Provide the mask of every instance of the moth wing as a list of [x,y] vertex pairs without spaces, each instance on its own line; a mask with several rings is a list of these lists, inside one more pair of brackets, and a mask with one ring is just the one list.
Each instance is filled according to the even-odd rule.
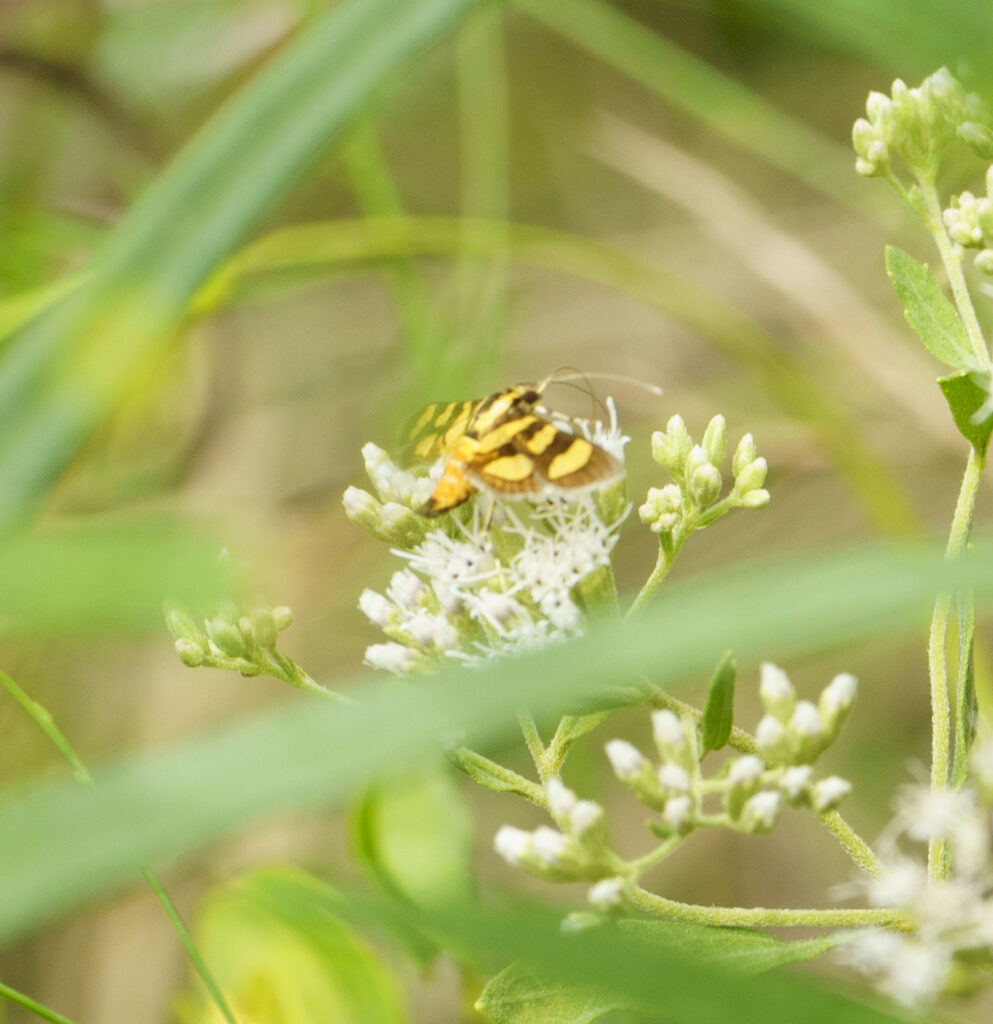
[[482,400],[469,400],[460,402],[432,403],[424,408],[405,434],[405,446],[410,446],[412,457],[416,461],[431,461],[441,455],[448,454],[465,435]]
[[541,494],[545,488],[543,480],[535,471],[535,460],[512,441],[498,447],[478,454],[466,464],[467,475],[477,486],[504,494],[523,496]]
[[622,476],[624,471],[622,463],[602,448],[582,437],[561,429],[549,421],[536,417],[537,423],[515,436],[511,442],[513,446],[533,459],[536,473],[546,491],[571,491],[606,484]]

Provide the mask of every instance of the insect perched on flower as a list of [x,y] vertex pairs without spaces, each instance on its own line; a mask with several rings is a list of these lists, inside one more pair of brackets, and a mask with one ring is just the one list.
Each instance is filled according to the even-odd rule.
[[431,518],[459,506],[479,488],[506,496],[536,499],[575,494],[611,483],[624,474],[623,461],[591,440],[570,432],[536,412],[544,390],[553,377],[540,382],[517,384],[479,400],[431,404],[425,408],[408,434],[415,458],[421,461],[446,456],[444,471],[428,501],[418,511]]

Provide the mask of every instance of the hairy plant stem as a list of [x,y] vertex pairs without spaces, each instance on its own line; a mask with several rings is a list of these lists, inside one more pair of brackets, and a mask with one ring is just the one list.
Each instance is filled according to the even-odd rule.
[[672,535],[659,535],[659,550],[655,566],[626,613],[625,618],[631,617],[639,612],[651,599],[667,576],[675,560],[693,529],[689,523],[682,523]]
[[694,905],[667,899],[637,886],[629,895],[630,903],[637,908],[667,920],[715,926],[762,927],[856,927],[873,926],[912,930],[913,924],[907,914],[897,910],[885,908],[825,909],[794,909],[729,907]]
[[[947,638],[952,596],[949,592],[942,592],[936,599],[929,632],[928,656],[932,709],[932,752],[931,785],[933,789],[945,787],[949,781],[952,720],[948,678]],[[967,544],[971,530],[979,487],[986,460],[986,454],[972,447],[958,497],[946,547],[946,558],[950,560],[960,556]],[[939,839],[932,839],[929,845],[929,876],[933,881],[946,877],[949,868],[944,853],[944,842]]]

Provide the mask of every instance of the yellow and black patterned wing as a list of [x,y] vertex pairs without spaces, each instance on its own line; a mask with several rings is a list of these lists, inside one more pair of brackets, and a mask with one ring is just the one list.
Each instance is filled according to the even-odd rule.
[[406,443],[412,446],[412,457],[418,461],[430,461],[439,456],[450,452],[465,434],[482,400],[467,400],[469,401],[430,404],[420,414],[407,433]]

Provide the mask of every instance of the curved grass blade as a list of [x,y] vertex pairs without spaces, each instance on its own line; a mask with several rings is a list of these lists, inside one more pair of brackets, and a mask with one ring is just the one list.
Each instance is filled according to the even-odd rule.
[[374,89],[411,54],[436,39],[480,0],[345,0],[315,22],[213,118],[139,200],[98,253],[88,280],[28,328],[11,346],[0,370],[0,528],[35,512],[51,482],[93,430],[142,376],[154,372],[155,359],[184,317],[189,299],[217,264],[222,261],[358,113]]

